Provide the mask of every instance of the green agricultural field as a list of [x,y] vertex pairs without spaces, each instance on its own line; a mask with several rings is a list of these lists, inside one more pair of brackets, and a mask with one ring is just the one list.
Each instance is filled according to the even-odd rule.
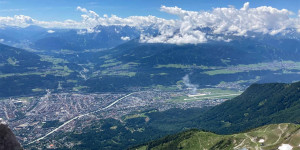
[[76,86],[78,87],[73,87],[73,91],[80,91],[84,89],[87,89],[89,87],[85,86]]
[[122,62],[118,61],[116,62],[111,62],[101,65],[100,67],[104,68],[109,67],[110,67],[122,64]]
[[125,70],[130,69],[139,65],[141,63],[132,62],[131,62],[124,64],[120,65],[120,70]]
[[[131,62],[125,64],[121,64],[123,63],[119,61],[115,62],[114,63],[115,59],[112,59],[105,61],[107,63],[100,66],[100,67],[105,69],[101,71],[101,75],[114,76],[123,76],[134,77],[136,74],[136,72],[132,71],[130,71],[130,69],[135,67],[139,65],[139,63]],[[97,74],[93,74],[93,77],[97,77],[99,75]]]
[[40,88],[36,88],[31,90],[34,92],[41,92],[46,90]]
[[66,66],[61,66],[55,65],[57,66],[54,66],[48,70],[44,71],[46,70],[42,70],[39,72],[40,71],[32,72],[16,73],[10,73],[4,74],[0,74],[0,78],[5,78],[15,76],[21,76],[38,75],[44,77],[47,75],[62,76],[66,76],[70,75],[70,73],[74,72],[74,71],[70,69]]
[[54,64],[55,65],[60,64],[69,63],[69,62],[63,59],[59,58],[55,58],[50,56],[44,55],[40,55],[41,59],[39,60],[43,61],[50,62]]
[[67,80],[67,83],[77,83],[79,81],[75,80]]
[[193,68],[206,70],[207,69],[216,69],[220,67],[215,67],[209,66],[211,67],[200,65],[195,65],[197,64],[192,65],[176,64],[170,64],[164,65],[160,64],[154,67],[157,68],[173,68],[182,69],[186,69]]
[[146,113],[140,113],[142,114],[137,114],[129,115],[125,116],[124,121],[128,120],[129,119],[137,118],[141,117],[144,118],[149,117],[144,114]]
[[145,114],[147,114],[155,112],[157,112],[157,110],[149,110],[151,111],[138,112],[127,115],[122,117],[122,120],[125,121],[129,119],[140,118],[145,118],[150,117]]
[[210,75],[227,74],[233,74],[242,72],[257,71],[262,70],[277,71],[282,69],[283,70],[290,73],[292,69],[293,70],[300,70],[300,62],[288,61],[284,61],[278,62],[280,61],[275,61],[273,62],[263,63],[251,64],[245,65],[229,66],[225,68],[219,69],[214,69],[207,71],[203,72],[206,74]]
[[12,73],[4,74],[0,74],[0,78],[3,78],[15,76],[21,76],[36,75],[42,75],[40,76],[47,74],[48,72],[47,73],[37,72],[28,72],[26,73]]
[[226,74],[233,74],[241,72],[242,72],[244,71],[232,70],[225,69],[221,69],[219,70],[215,70],[203,72],[206,74],[211,75]]
[[105,70],[101,72],[101,75],[114,76],[123,76],[134,77],[136,74],[136,72],[121,71],[111,71]]

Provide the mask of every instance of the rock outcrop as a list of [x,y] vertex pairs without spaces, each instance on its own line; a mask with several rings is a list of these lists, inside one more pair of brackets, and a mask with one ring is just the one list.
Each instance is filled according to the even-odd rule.
[[21,150],[23,149],[20,144],[16,138],[16,137],[5,122],[0,118],[0,150]]

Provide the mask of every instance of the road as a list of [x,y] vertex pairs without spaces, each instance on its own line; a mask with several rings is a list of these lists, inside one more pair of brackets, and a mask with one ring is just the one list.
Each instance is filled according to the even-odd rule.
[[41,140],[47,137],[57,131],[62,128],[66,125],[75,120],[88,115],[101,111],[107,109],[111,107],[123,99],[133,94],[134,93],[130,93],[130,94],[124,96],[118,99],[109,105],[105,107],[95,111],[84,114],[82,114],[71,119],[67,121],[58,127],[54,129],[53,130],[42,137],[39,138],[31,142],[30,142],[27,144],[26,145],[32,144]]

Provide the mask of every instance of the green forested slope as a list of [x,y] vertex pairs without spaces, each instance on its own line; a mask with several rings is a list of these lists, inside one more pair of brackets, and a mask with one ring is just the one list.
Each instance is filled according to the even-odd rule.
[[52,91],[57,89],[60,82],[66,88],[70,88],[71,84],[66,82],[69,78],[70,79],[78,78],[76,73],[72,70],[74,63],[73,65],[62,59],[59,59],[48,56],[41,56],[34,53],[22,49],[11,47],[6,45],[0,44],[0,97],[18,96],[35,94],[43,92],[47,89],[52,89]]
[[199,127],[208,130],[220,133],[230,133],[237,132],[271,123],[285,123],[283,122],[300,123],[300,82],[296,82],[298,83],[288,84],[275,83],[269,84],[255,84],[251,86],[241,95],[231,100],[225,102],[218,106],[214,107],[203,114],[198,118]]

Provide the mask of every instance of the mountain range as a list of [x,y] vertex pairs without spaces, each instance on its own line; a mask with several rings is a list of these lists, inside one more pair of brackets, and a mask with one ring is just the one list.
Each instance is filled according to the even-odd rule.
[[125,26],[98,26],[93,29],[97,32],[89,33],[85,30],[69,29],[48,29],[37,26],[29,26],[25,28],[15,27],[6,27],[0,29],[0,39],[2,39],[4,43],[12,46],[16,46],[22,48],[29,48],[38,50],[42,51],[45,50],[47,51],[64,49],[69,50],[74,50],[99,49],[103,49],[112,48],[116,46],[126,42],[131,39],[137,38],[140,34],[140,31],[133,27]]
[[[79,34],[79,30],[63,29],[47,29],[35,26],[30,26],[26,28],[17,28],[11,27],[1,29],[0,35],[7,44],[25,48],[25,51],[18,47],[18,51],[22,51],[18,57],[23,57],[18,60],[13,52],[9,51],[16,48],[1,45],[1,49],[3,57],[2,61],[9,61],[6,65],[2,65],[1,74],[2,86],[17,92],[10,92],[4,89],[0,94],[3,97],[37,93],[50,89],[54,92],[61,91],[104,92],[126,92],[138,89],[148,89],[158,86],[173,87],[180,90],[186,87],[182,82],[184,76],[189,75],[190,81],[199,88],[212,87],[227,87],[243,91],[248,86],[254,83],[283,82],[292,82],[300,80],[298,74],[300,71],[298,54],[299,56],[300,42],[298,34],[281,35],[275,36],[255,34],[255,38],[251,37],[241,37],[233,36],[231,42],[219,41],[210,41],[206,43],[196,45],[188,44],[184,45],[140,43],[138,30],[127,26],[99,26],[93,30],[99,31],[99,32]],[[8,36],[12,36],[6,39],[15,39],[16,44],[11,43],[4,38]],[[21,41],[29,41],[26,47],[20,45]],[[17,62],[22,62],[18,64],[20,69],[16,66],[10,67]],[[121,40],[126,36],[131,40],[127,41]],[[149,29],[149,33],[156,33]],[[28,79],[35,79],[34,83]]]

